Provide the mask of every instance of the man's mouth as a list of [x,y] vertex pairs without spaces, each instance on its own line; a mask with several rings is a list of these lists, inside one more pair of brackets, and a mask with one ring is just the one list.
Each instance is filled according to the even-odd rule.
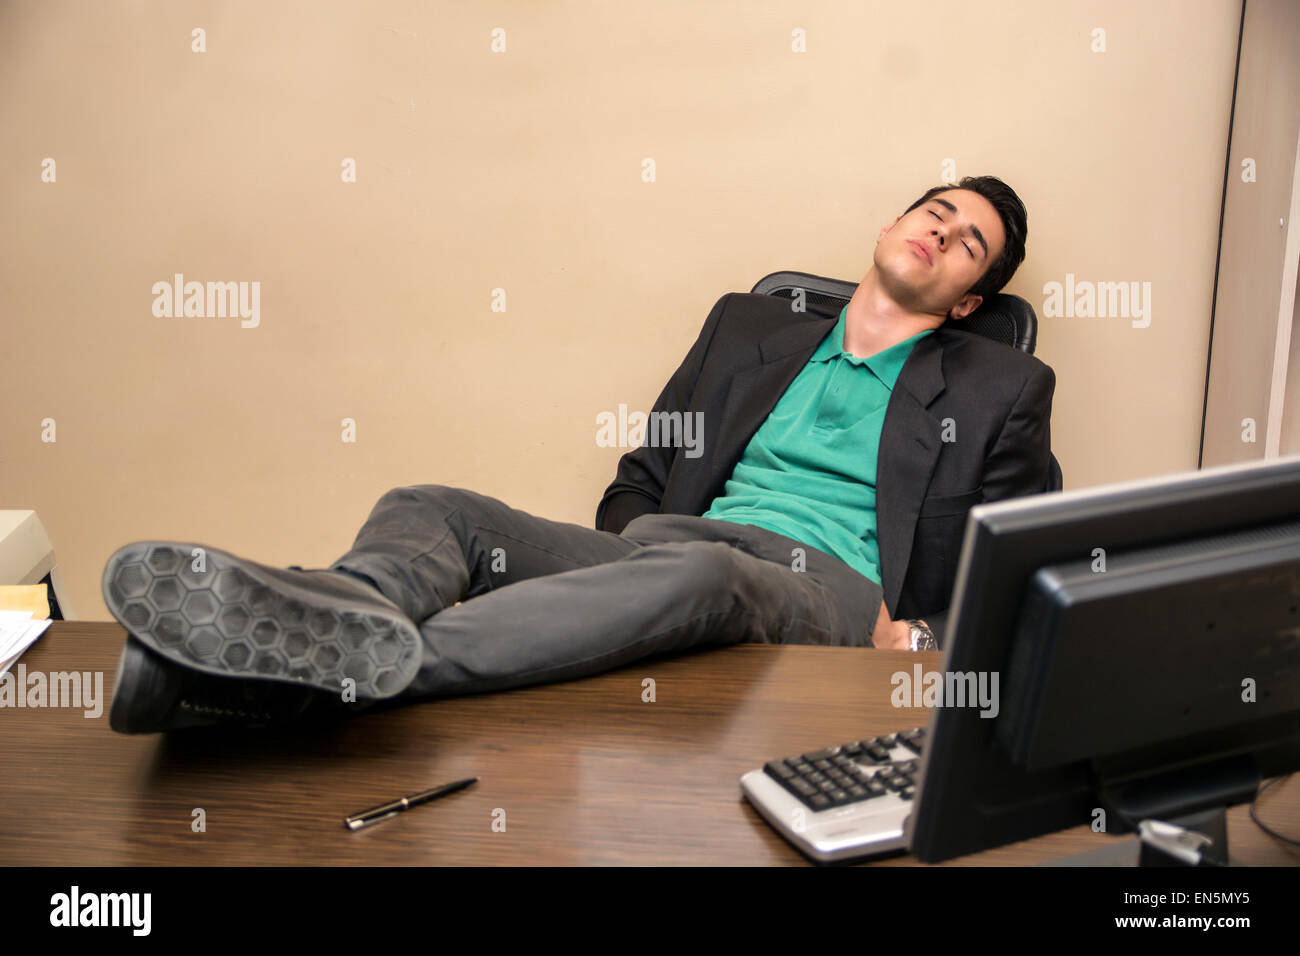
[[927,263],[932,265],[933,261],[928,249],[926,249],[924,245],[914,240],[908,240],[908,242]]

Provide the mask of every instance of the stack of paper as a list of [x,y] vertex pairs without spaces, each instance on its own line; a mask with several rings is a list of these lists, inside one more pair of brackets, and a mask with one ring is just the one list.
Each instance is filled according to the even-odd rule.
[[18,611],[0,610],[0,675],[4,674],[21,655],[50,625],[51,621],[47,619],[34,619],[32,611]]

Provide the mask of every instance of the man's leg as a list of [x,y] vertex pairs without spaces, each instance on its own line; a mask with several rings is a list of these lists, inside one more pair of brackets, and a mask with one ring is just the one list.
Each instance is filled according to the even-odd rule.
[[128,628],[109,720],[115,731],[137,733],[234,719],[271,719],[341,702],[351,690],[356,711],[402,692],[425,661],[426,651],[415,622],[448,605],[513,581],[616,559],[637,547],[620,536],[533,517],[485,496],[440,486],[419,486],[391,491],[377,505],[353,549],[332,569],[312,571],[263,565],[213,547],[179,542],[134,542],[109,556],[102,587],[110,612]]
[[723,542],[745,553],[772,563],[781,576],[775,579],[789,584],[788,576],[817,585],[827,604],[831,626],[828,633],[817,628],[794,633],[787,642],[849,646],[872,646],[872,636],[885,604],[882,586],[837,558],[801,542],[757,526],[686,515],[644,515],[629,523],[623,533],[643,541],[652,539],[659,542],[702,540]]
[[416,624],[452,605],[513,583],[617,560],[638,546],[622,536],[569,523],[547,520],[511,507],[497,499],[463,489],[437,485],[418,485],[391,490],[378,501],[356,538],[351,550],[330,566],[368,579]]
[[[639,518],[623,532],[634,550],[615,561],[516,583],[449,608],[419,623],[425,648],[424,663],[399,700],[457,695],[574,679],[595,674],[653,655],[745,641],[771,643],[868,644],[875,611],[870,609],[873,583],[847,568],[862,584],[846,602],[831,592],[824,574],[795,572],[788,563],[756,557],[723,540],[692,540],[726,528],[725,523],[657,514]],[[750,533],[732,525],[743,538]]]
[[[400,700],[493,690],[587,676],[651,655],[743,641],[866,645],[879,603],[879,587],[858,575],[843,597],[826,584],[848,568],[810,548],[809,573],[796,573],[783,556],[795,542],[773,535],[772,556],[759,557],[738,547],[750,533],[728,523],[684,516],[644,515],[618,535],[534,517],[476,493],[439,486],[417,486],[391,491],[379,501],[353,547],[327,572],[283,571],[223,555],[215,594],[231,606],[216,609],[222,627],[228,617],[249,618],[241,603],[246,597],[253,612],[283,615],[288,640],[310,641],[300,626],[304,604],[310,612],[315,587],[327,607],[355,617],[346,595],[364,592],[391,610],[391,625],[370,644],[406,633],[414,678],[372,697]],[[225,654],[200,648],[178,613],[176,633],[134,630],[133,605],[125,604],[116,615],[171,662],[211,673],[287,679],[257,663],[274,661],[277,647],[264,646],[248,661],[228,653],[244,640],[232,629]],[[177,671],[160,672],[141,657],[135,695],[143,702],[113,728],[136,733],[174,724],[172,706],[151,689],[183,676]],[[106,570],[106,597],[132,600],[124,591],[148,585],[138,564],[119,565],[116,555]],[[264,681],[226,683],[223,689],[264,700]],[[251,636],[256,643],[278,640],[273,620],[258,620]],[[367,652],[348,631],[329,638],[349,655]],[[222,576],[251,574],[255,586],[225,593]],[[123,549],[123,560],[153,563],[156,555],[146,549]],[[189,682],[177,694],[215,694],[222,686]],[[189,551],[164,548],[157,553],[177,564]],[[364,618],[371,624],[385,620],[384,608],[376,605]],[[337,687],[331,672],[312,681],[317,688]],[[354,575],[373,580],[374,589],[359,584]]]

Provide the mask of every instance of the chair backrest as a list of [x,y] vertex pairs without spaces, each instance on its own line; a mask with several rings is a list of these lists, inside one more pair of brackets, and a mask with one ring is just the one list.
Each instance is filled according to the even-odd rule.
[[[948,320],[940,327],[984,336],[1032,355],[1036,344],[1037,320],[1035,311],[1027,301],[1015,295],[999,293],[984,302],[967,317],[956,322]],[[807,307],[835,317],[849,301],[857,287],[857,283],[795,271],[782,271],[769,274],[753,286],[751,293],[793,298],[797,290],[803,290]],[[1048,484],[1045,491],[1060,491],[1063,486],[1063,475],[1054,454],[1050,458]]]
[[[1032,355],[1036,344],[1037,320],[1035,311],[1027,301],[1015,295],[999,293],[984,302],[966,318],[956,321],[948,320],[940,327],[980,335],[1019,349]],[[750,292],[792,298],[796,290],[804,289],[806,301],[815,307],[837,314],[852,297],[858,283],[792,271],[781,271],[764,276]]]

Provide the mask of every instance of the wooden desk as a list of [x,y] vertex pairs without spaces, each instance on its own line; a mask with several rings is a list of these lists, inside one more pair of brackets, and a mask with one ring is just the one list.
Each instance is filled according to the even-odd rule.
[[[202,731],[125,737],[108,728],[109,699],[125,634],[117,623],[55,623],[21,659],[28,671],[103,671],[105,701],[99,719],[87,719],[81,709],[0,709],[0,865],[461,864],[750,865],[807,863],[740,797],[738,777],[769,759],[926,722],[924,714],[889,706],[889,675],[916,658],[906,653],[818,647],[737,646],[638,664],[597,678],[495,694],[431,701],[356,718],[325,730]],[[959,864],[1030,864],[1101,847],[1120,839],[1079,828],[952,861]],[[345,831],[342,817],[398,796],[471,775],[481,777],[476,786],[363,831]],[[1269,838],[1239,806],[1228,813],[1233,858],[1249,864],[1296,865],[1300,854]],[[1261,801],[1261,818],[1285,834],[1300,833],[1300,779],[1277,784]],[[190,829],[195,807],[206,812],[206,833]],[[654,678],[656,702],[642,702],[642,680]],[[504,810],[505,832],[493,832],[494,810]],[[939,667],[940,655],[921,655],[927,667]],[[871,865],[915,864],[909,856]]]

